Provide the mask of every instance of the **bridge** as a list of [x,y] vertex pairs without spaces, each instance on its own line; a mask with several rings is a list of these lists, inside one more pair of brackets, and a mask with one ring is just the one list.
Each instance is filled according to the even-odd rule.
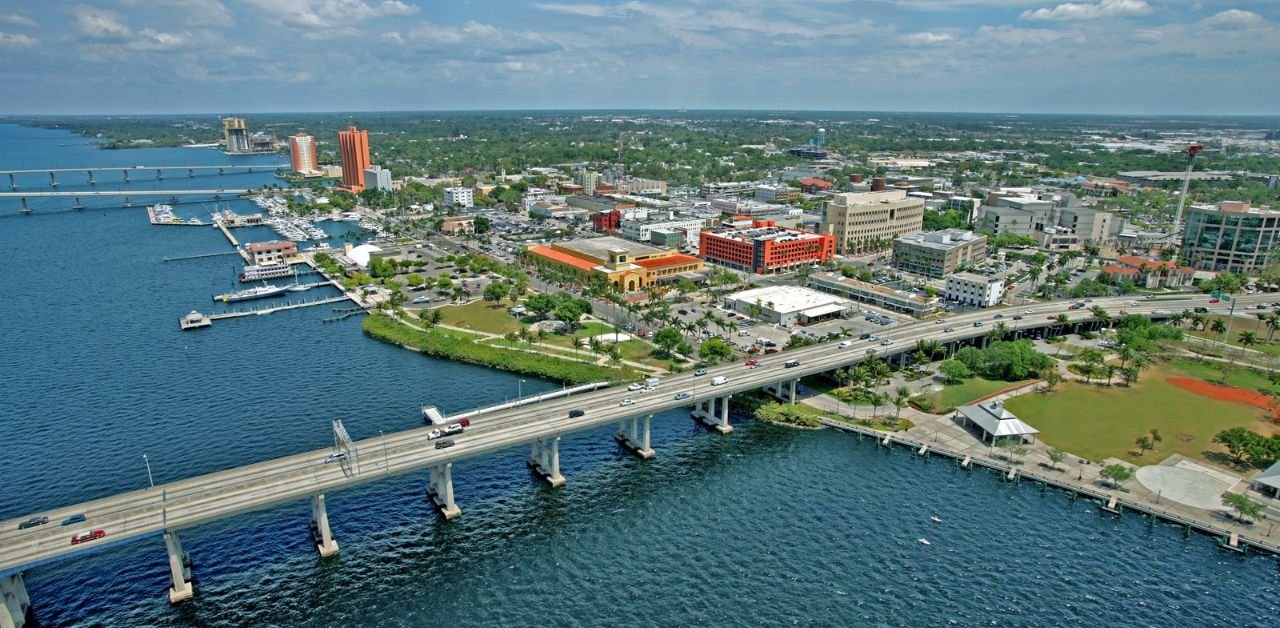
[[[884,333],[893,342],[852,341],[852,347],[830,342],[796,349],[763,358],[759,368],[746,369],[739,363],[717,366],[701,377],[689,373],[667,376],[653,392],[632,392],[616,387],[473,417],[470,426],[450,448],[437,449],[426,426],[354,443],[345,462],[325,463],[330,449],[311,451],[42,512],[50,523],[23,530],[16,529],[27,517],[0,522],[0,593],[7,612],[0,612],[0,627],[22,626],[30,605],[22,577],[24,571],[71,555],[144,537],[161,537],[169,557],[171,603],[192,598],[190,561],[181,546],[181,530],[220,519],[289,502],[309,499],[312,515],[310,533],[322,558],[338,553],[338,541],[331,535],[324,494],[380,480],[389,476],[428,470],[428,496],[446,519],[462,515],[453,495],[452,467],[456,462],[516,446],[530,446],[528,463],[538,477],[553,486],[563,486],[558,447],[564,435],[617,423],[615,437],[623,447],[642,457],[654,456],[649,439],[651,419],[656,413],[692,405],[691,415],[724,434],[732,433],[728,410],[732,395],[758,389],[794,403],[797,381],[805,376],[833,371],[875,356],[901,364],[909,363],[917,340],[939,340],[950,352],[962,345],[986,343],[993,314],[988,310],[955,315],[940,322],[915,322]],[[1065,315],[1072,332],[1101,326],[1090,309],[1069,310],[1068,302],[1060,301],[1004,310],[1009,316],[1003,320],[1014,336],[1042,336],[1050,329],[1064,327],[1058,315]],[[1115,317],[1121,311],[1158,318],[1206,302],[1204,295],[1172,300],[1095,299],[1093,303]],[[68,536],[82,530],[105,530],[105,538],[72,546]],[[59,527],[61,519],[83,513],[88,519],[75,527]],[[1237,296],[1241,305],[1266,302],[1274,295]],[[725,376],[728,382],[717,386],[711,383],[714,377]],[[788,369],[783,363],[794,360],[800,364]]]
[[75,200],[74,209],[85,209],[81,199],[88,197],[124,197],[124,206],[132,206],[132,197],[167,196],[176,204],[179,196],[204,196],[219,200],[224,197],[243,197],[252,191],[248,189],[214,189],[212,190],[119,190],[108,191],[104,190],[69,192],[43,191],[39,192],[0,192],[0,198],[21,198],[21,213],[31,213],[32,209],[28,206],[28,198],[71,198]]
[[97,185],[95,174],[122,172],[122,182],[131,183],[132,175],[154,171],[156,180],[163,180],[165,172],[186,172],[188,177],[195,177],[197,172],[215,172],[219,175],[234,172],[252,173],[256,171],[271,171],[283,168],[290,168],[291,164],[266,164],[238,165],[228,164],[226,165],[179,166],[164,166],[101,167],[65,168],[53,168],[0,171],[9,177],[11,191],[18,191],[17,175],[40,174],[48,174],[50,180],[49,187],[58,187],[57,173],[86,173],[88,185]]

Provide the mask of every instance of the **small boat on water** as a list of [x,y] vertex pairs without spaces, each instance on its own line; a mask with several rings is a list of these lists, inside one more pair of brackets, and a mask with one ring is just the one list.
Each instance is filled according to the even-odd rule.
[[277,287],[269,284],[267,285],[254,287],[239,291],[214,296],[212,300],[227,303],[277,296],[290,290],[290,287]]
[[287,287],[288,290],[292,292],[302,292],[310,289],[310,286],[303,285],[295,283]]
[[924,545],[931,545],[930,541],[924,538],[920,538],[919,540],[918,538],[918,542]]
[[931,521],[935,522],[936,523],[942,523],[942,521],[938,516],[934,515],[935,516],[931,516]]

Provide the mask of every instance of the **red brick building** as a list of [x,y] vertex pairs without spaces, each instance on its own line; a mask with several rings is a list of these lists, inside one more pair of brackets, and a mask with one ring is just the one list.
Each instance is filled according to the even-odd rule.
[[834,186],[832,182],[817,178],[805,178],[799,180],[801,189],[804,193],[811,194],[815,194],[824,191],[831,190]]
[[772,221],[755,221],[750,228],[721,228],[702,231],[700,235],[700,255],[706,260],[740,270],[763,274],[793,271],[803,265],[823,264],[831,259],[835,251],[835,237],[828,234],[820,234],[779,227]]
[[593,230],[600,233],[604,233],[619,229],[621,225],[622,215],[622,211],[617,208],[612,210],[603,210],[592,213],[591,219]]

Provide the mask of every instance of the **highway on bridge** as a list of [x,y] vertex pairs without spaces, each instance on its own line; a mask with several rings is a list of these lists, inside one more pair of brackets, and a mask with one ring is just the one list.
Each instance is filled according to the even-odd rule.
[[[632,392],[616,387],[478,416],[450,449],[436,449],[428,438],[429,426],[358,441],[358,466],[324,462],[330,450],[322,449],[217,472],[39,513],[50,518],[48,524],[20,531],[16,526],[27,517],[0,522],[0,575],[6,575],[92,547],[196,525],[401,474],[530,443],[539,438],[554,437],[694,404],[698,401],[716,398],[843,367],[867,359],[872,348],[879,357],[913,350],[916,340],[955,341],[987,335],[995,321],[991,310],[956,315],[937,325],[932,321],[907,324],[882,334],[894,343],[885,347],[877,341],[853,341],[853,347],[841,348],[833,341],[762,357],[760,368],[748,369],[739,362],[714,367],[702,378],[688,373],[665,376],[655,392]],[[1057,324],[1047,319],[1064,313],[1075,323],[1093,319],[1089,308],[1069,310],[1066,300],[1001,310],[1011,331]],[[1135,300],[1131,297],[1096,299],[1088,306],[1101,305],[1114,317],[1122,310],[1132,314],[1150,314],[1158,310],[1173,312],[1209,304],[1206,295],[1192,295],[1179,300]],[[69,538],[80,531],[105,529],[106,538],[72,546]],[[1272,301],[1274,295],[1237,296],[1240,306]],[[59,525],[64,518],[83,513],[88,520],[65,528]],[[728,383],[712,387],[711,378],[726,375]],[[685,390],[693,394],[692,399],[676,400],[675,395]],[[583,409],[584,416],[569,418],[570,409]],[[634,399],[634,406],[619,406],[624,398]],[[783,367],[788,360],[799,360],[799,367]],[[1225,312],[1226,302],[1213,308]],[[973,327],[974,321],[984,321],[983,327]]]

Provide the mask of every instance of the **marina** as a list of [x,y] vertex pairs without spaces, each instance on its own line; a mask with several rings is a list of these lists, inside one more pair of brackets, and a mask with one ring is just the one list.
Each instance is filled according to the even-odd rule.
[[343,302],[350,300],[347,295],[297,302],[288,302],[284,304],[267,306],[245,310],[235,310],[210,314],[204,314],[194,310],[180,318],[180,327],[184,330],[210,326],[212,321],[271,314],[276,312],[285,311]]

